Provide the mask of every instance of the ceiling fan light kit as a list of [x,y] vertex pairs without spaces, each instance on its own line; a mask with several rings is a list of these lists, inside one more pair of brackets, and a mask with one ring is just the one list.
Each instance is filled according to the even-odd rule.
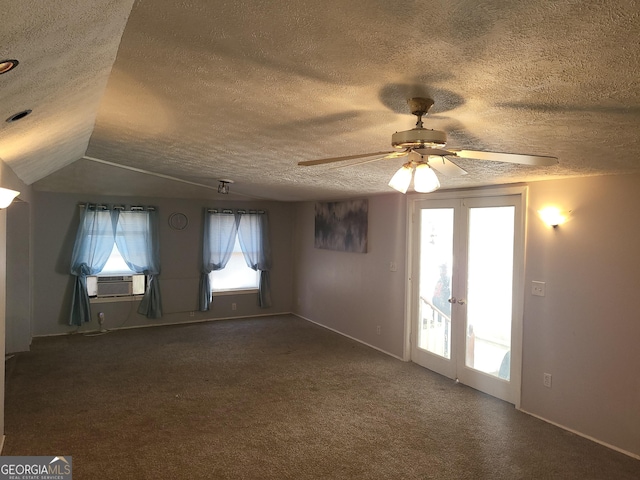
[[410,185],[413,172],[413,169],[410,163],[407,163],[400,168],[394,175],[389,182],[388,185],[401,193],[406,193]]
[[428,163],[421,163],[416,166],[414,174],[414,191],[421,193],[430,193],[440,188],[440,184],[435,172],[431,168]]
[[414,190],[419,193],[430,193],[440,188],[440,184],[436,175],[427,162],[419,162],[417,163],[412,161],[405,164],[394,174],[388,185],[403,194],[407,192],[413,177]]
[[[433,169],[446,176],[464,175],[468,173],[448,158],[461,158],[536,166],[551,166],[558,163],[557,157],[534,155],[490,152],[445,148],[447,141],[447,134],[442,131],[427,129],[423,127],[422,117],[427,114],[434,102],[431,98],[414,97],[407,100],[411,113],[417,117],[416,125],[413,129],[392,134],[391,144],[397,150],[388,152],[379,152],[305,161],[300,161],[298,165],[309,166],[377,156],[389,159],[407,156],[411,159],[397,171],[389,182],[389,186],[402,193],[406,193],[413,177],[415,191],[422,193],[432,192],[440,188],[440,183]],[[360,160],[350,166],[373,161],[379,159],[374,158],[370,160]]]

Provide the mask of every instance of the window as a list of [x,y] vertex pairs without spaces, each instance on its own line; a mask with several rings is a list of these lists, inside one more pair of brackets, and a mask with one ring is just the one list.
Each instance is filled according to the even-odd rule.
[[111,253],[103,269],[95,275],[87,277],[87,290],[88,296],[93,298],[116,297],[123,297],[141,295],[145,294],[146,284],[146,276],[142,274],[137,274],[128,267],[115,243],[114,244]]
[[248,291],[256,292],[258,296],[258,305],[262,308],[271,307],[270,281],[271,257],[268,236],[268,218],[266,212],[240,209],[236,211],[228,210],[207,209],[205,215],[203,242],[202,271],[199,293],[199,311],[206,311],[210,309],[213,293]]
[[239,241],[237,234],[236,236],[232,254],[224,269],[209,273],[212,291],[216,293],[228,291],[235,292],[248,290],[253,291],[258,290],[260,277],[260,272],[252,269],[247,266]]
[[[79,326],[92,320],[89,297],[90,293],[100,297],[107,296],[134,299],[141,299],[136,312],[149,318],[162,318],[161,296],[159,278],[160,269],[158,235],[157,236],[158,214],[154,207],[131,206],[129,210],[123,206],[115,206],[82,204],[79,223],[71,259],[71,274],[75,277],[72,295],[69,325]],[[92,301],[106,301],[95,299]]]
[[114,244],[111,253],[107,262],[101,272],[96,276],[126,275],[131,275],[136,274],[127,265],[115,243]]

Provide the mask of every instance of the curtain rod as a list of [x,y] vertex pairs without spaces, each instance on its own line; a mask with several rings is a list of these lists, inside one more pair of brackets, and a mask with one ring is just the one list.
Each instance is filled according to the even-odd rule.
[[[243,209],[236,209],[235,213],[242,214],[265,214],[266,212],[265,210]],[[230,214],[234,214],[234,210],[230,209],[218,209],[212,208],[214,209],[207,209],[207,213],[217,213]]]
[[[78,206],[79,208],[83,209],[87,207],[91,209],[95,209],[108,210],[109,206],[106,204],[79,203]],[[145,211],[143,210],[151,211],[155,211],[157,207],[149,206],[146,207],[133,205],[129,207],[129,211]],[[126,211],[126,207],[123,205],[113,205],[111,208],[114,210]]]

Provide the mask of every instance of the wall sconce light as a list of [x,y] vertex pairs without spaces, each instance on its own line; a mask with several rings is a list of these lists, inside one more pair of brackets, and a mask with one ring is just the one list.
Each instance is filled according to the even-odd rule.
[[5,209],[10,205],[20,192],[13,190],[0,187],[0,209]]
[[556,228],[560,225],[565,223],[568,219],[570,212],[565,212],[561,211],[558,207],[548,206],[538,211],[538,213],[545,224],[551,227]]
[[235,183],[231,180],[226,179],[222,179],[218,182],[220,182],[218,186],[218,193],[221,194],[229,194],[230,184]]

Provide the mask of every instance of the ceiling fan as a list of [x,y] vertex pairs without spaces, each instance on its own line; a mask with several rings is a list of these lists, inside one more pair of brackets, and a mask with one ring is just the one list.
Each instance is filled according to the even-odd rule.
[[467,172],[451,161],[450,158],[465,158],[537,166],[550,166],[558,163],[557,157],[521,154],[491,152],[446,148],[447,137],[445,132],[424,128],[422,120],[434,103],[431,98],[415,97],[408,100],[411,113],[417,117],[416,126],[410,130],[397,132],[392,135],[392,146],[397,150],[368,153],[298,162],[299,166],[310,166],[373,157],[377,157],[350,164],[350,166],[376,161],[385,158],[397,158],[406,156],[409,160],[395,173],[388,185],[402,193],[406,193],[413,177],[415,191],[425,193],[437,190],[441,186],[433,168],[445,176],[465,175]]

